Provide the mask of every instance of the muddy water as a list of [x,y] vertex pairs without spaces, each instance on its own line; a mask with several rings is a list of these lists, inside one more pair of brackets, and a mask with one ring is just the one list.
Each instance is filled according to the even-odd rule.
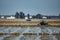
[[[45,28],[37,27],[0,27],[0,33],[4,33],[2,34],[0,34],[0,40],[60,40],[59,36],[60,38],[60,35],[53,35],[51,34],[55,33],[59,34],[60,32],[60,28],[52,27],[43,27]],[[43,35],[39,33],[45,33],[47,34],[43,34]],[[5,32],[7,34],[4,34]],[[13,35],[10,34],[13,33]],[[14,34],[15,33],[17,34]],[[48,34],[50,35],[47,35]]]

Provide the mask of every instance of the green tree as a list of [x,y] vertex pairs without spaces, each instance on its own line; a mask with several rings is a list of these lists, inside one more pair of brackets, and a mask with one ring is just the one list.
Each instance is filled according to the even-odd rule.
[[35,16],[34,14],[32,17],[33,19],[37,17]]
[[21,19],[25,18],[25,14],[22,12],[20,12],[20,18],[23,18]]
[[41,19],[42,17],[42,15],[41,14],[38,14],[37,13],[36,18]]
[[18,18],[19,18],[19,14],[20,13],[16,12],[15,17]]
[[29,19],[30,15],[31,14],[27,14],[28,19]]

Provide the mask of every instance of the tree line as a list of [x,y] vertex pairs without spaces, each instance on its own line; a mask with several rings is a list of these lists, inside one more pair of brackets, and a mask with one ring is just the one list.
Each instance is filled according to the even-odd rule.
[[[16,12],[15,17],[18,18],[24,19],[27,15],[28,19],[30,18],[30,14],[25,15],[25,13],[21,12],[20,13]],[[42,17],[42,15],[40,14],[35,14],[37,15],[32,15],[33,20],[34,18],[41,19]]]

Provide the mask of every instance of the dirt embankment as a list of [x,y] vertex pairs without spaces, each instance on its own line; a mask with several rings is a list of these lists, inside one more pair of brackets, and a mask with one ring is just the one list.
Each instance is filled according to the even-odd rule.
[[[0,26],[36,26],[43,20],[41,19],[31,19],[31,21],[27,21],[26,19],[0,19]],[[48,23],[49,26],[60,26],[60,19],[44,19],[44,22]]]
[[48,25],[53,26],[57,26],[55,27],[60,26],[60,19],[46,19],[44,20],[47,24],[48,22]]

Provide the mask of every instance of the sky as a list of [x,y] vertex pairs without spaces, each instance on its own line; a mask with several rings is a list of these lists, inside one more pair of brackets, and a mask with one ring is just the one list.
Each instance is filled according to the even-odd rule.
[[15,15],[16,12],[21,12],[21,11],[25,13],[26,14],[30,13],[28,14],[32,15],[35,15],[39,13],[39,14],[46,15],[56,15],[60,14],[60,0],[0,0],[0,15]]

